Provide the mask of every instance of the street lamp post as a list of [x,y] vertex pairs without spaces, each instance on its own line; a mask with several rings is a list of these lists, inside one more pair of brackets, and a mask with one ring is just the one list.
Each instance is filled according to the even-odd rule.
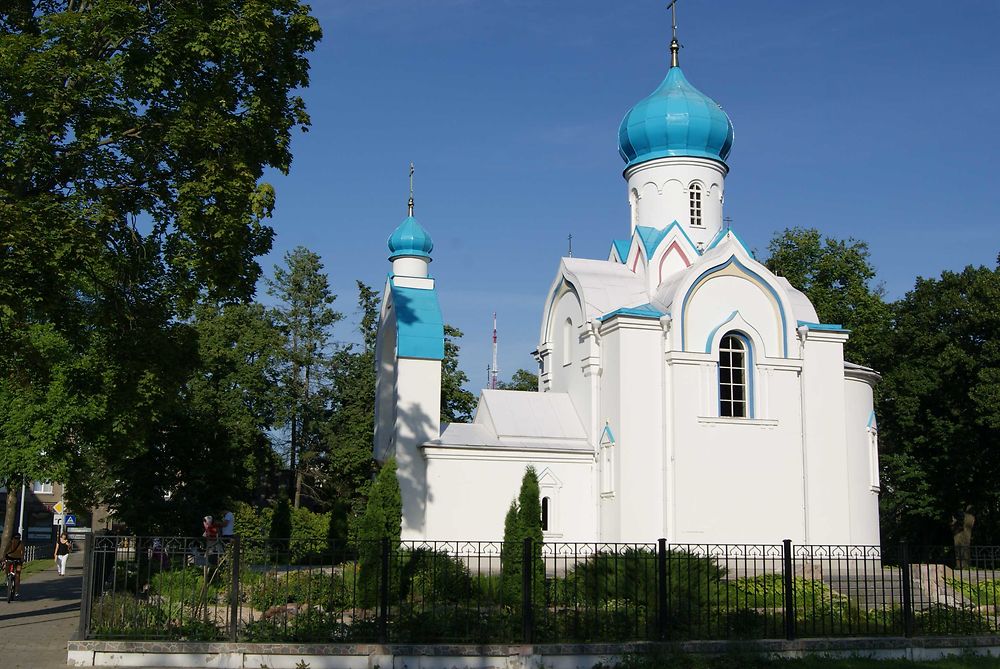
[[24,515],[26,491],[26,482],[22,477],[22,485],[19,510],[19,532],[21,535],[22,541],[26,540],[24,529]]

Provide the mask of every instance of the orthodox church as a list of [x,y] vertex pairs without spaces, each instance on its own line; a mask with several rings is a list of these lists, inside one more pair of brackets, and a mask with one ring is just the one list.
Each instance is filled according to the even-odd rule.
[[547,541],[609,542],[738,543],[879,544],[877,432],[873,408],[874,371],[845,361],[843,348],[850,334],[839,324],[821,323],[807,296],[761,264],[722,218],[728,157],[733,143],[733,124],[720,106],[689,83],[678,64],[679,43],[671,42],[671,66],[660,86],[626,113],[618,132],[631,217],[627,237],[613,240],[606,260],[562,257],[543,303],[536,356],[539,367],[539,392],[483,390],[471,424],[442,424],[439,417],[444,332],[435,279],[428,273],[434,243],[410,211],[388,240],[392,268],[385,286],[378,335],[374,456],[380,461],[395,457],[403,502],[403,539],[499,540],[505,515],[527,465],[533,465],[540,478],[543,531]]

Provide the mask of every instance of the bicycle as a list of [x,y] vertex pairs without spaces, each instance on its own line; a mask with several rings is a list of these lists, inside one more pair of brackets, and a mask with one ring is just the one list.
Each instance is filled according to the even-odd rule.
[[16,578],[17,560],[5,559],[2,563],[2,568],[6,575],[7,601],[8,603],[12,602],[16,594]]

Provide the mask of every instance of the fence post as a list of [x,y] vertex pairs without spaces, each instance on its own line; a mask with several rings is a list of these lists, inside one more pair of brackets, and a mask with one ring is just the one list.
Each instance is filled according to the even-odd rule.
[[238,636],[240,597],[240,577],[241,545],[239,536],[234,536],[232,540],[231,558],[232,568],[232,575],[230,593],[230,642],[236,643]]
[[390,581],[390,540],[384,537],[381,541],[381,573],[379,603],[378,636],[380,643],[387,643],[388,639],[388,625]]
[[83,568],[80,613],[77,635],[78,640],[86,640],[89,634],[90,623],[93,601],[93,577],[94,545],[93,532],[88,532],[85,537],[83,555]]
[[906,543],[900,543],[900,564],[901,576],[904,637],[909,637],[913,636],[913,612],[911,574],[911,570],[908,552],[908,547]]
[[792,547],[792,543],[790,539],[783,540],[783,574],[784,608],[785,635],[787,640],[793,640],[795,637],[795,610]]
[[667,630],[667,554],[667,542],[665,538],[658,539],[657,554],[657,613],[658,631],[660,640],[666,640],[668,635]]
[[533,573],[533,540],[528,536],[523,542],[522,563],[522,641],[526,644],[533,644],[533,585],[532,581]]

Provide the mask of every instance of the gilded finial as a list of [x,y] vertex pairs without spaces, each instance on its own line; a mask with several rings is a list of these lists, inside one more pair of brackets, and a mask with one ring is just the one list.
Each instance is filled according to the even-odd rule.
[[671,59],[671,68],[679,66],[679,54],[680,44],[677,38],[676,6],[677,0],[671,0],[667,8],[671,11],[672,37],[670,45]]
[[408,203],[408,216],[413,216],[414,206],[414,195],[413,178],[415,169],[413,161],[411,162],[409,168],[409,191],[410,191]]

